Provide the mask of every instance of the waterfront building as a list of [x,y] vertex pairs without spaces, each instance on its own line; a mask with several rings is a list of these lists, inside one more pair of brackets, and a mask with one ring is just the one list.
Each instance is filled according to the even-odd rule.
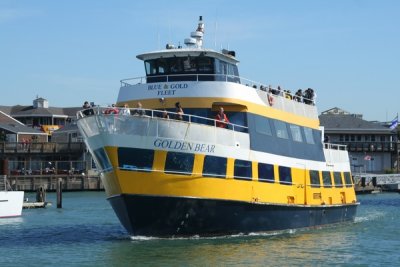
[[24,105],[6,106],[0,106],[0,111],[6,114],[19,121],[27,126],[32,128],[37,129],[48,134],[49,138],[51,138],[52,132],[62,127],[71,121],[75,120],[76,112],[82,107],[70,107],[66,108],[58,107],[50,107],[48,100],[41,97],[37,97],[33,102],[33,104],[28,106]]
[[79,132],[75,123],[76,113],[82,107],[70,107],[64,108],[54,107],[50,107],[46,99],[37,97],[31,106],[16,105],[12,106],[0,106],[0,174],[5,174],[13,177],[23,177],[20,175],[77,175],[86,174],[94,168],[92,159],[79,135]]
[[393,168],[397,159],[397,132],[391,129],[386,125],[380,122],[373,122],[364,120],[362,114],[353,114],[337,107],[321,112],[319,117],[321,125],[324,127],[325,134],[325,138],[329,139],[329,142],[333,143],[346,145],[349,153],[352,172],[363,172],[382,173],[387,172]]

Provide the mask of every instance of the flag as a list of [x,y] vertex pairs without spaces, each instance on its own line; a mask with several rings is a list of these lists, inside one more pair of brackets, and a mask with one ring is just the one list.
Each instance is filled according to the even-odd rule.
[[398,114],[391,122],[390,127],[388,127],[392,130],[396,128],[397,128],[398,124]]

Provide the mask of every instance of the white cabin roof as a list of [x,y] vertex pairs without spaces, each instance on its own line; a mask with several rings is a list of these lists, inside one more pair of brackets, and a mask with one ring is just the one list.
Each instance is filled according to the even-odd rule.
[[181,57],[186,56],[197,57],[201,55],[219,59],[223,61],[235,64],[240,63],[237,59],[231,55],[218,52],[210,49],[194,48],[179,48],[175,49],[168,49],[151,52],[140,54],[136,57],[141,60],[148,60],[162,58]]

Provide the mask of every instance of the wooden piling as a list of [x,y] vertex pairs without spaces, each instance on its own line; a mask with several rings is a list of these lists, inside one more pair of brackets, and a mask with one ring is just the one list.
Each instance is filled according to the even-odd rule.
[[62,178],[58,178],[57,185],[57,208],[62,208]]

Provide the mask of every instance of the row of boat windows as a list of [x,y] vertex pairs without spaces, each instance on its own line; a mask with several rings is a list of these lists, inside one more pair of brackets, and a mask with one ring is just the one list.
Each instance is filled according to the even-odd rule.
[[[289,130],[291,135],[291,139],[296,142],[304,142],[308,144],[315,144],[313,132],[311,128],[304,127],[297,125],[288,123],[278,120],[270,119],[256,115],[255,120],[255,129],[257,133],[270,136],[276,135],[276,137],[284,139],[289,139]],[[272,131],[274,127],[274,132]],[[273,124],[273,127],[270,126]]]
[[[123,170],[151,171],[153,165],[154,155],[154,150],[129,148],[119,147],[118,152],[119,168]],[[333,172],[333,177],[331,171],[323,171],[309,170],[311,187],[339,187],[352,187],[352,179],[349,172],[343,173],[344,183],[340,172]],[[164,173],[183,175],[192,175],[193,169],[195,154],[167,151]],[[203,177],[226,178],[227,164],[227,158],[208,155],[205,155],[202,173]],[[253,177],[253,170],[251,161],[235,159],[234,164],[234,179],[251,181]],[[273,164],[261,163],[257,163],[258,173],[258,181],[270,183],[275,183],[275,173]],[[285,185],[292,185],[292,175],[291,168],[283,166],[278,166],[279,179],[279,183]],[[103,156],[97,159],[100,161],[106,160]],[[108,164],[100,164],[104,166]]]
[[145,67],[147,75],[157,75],[176,74],[191,73],[222,74],[227,75],[238,76],[238,69],[236,65],[222,61],[218,59],[204,56],[200,57],[194,57],[187,56],[183,57],[159,58],[145,61]]

